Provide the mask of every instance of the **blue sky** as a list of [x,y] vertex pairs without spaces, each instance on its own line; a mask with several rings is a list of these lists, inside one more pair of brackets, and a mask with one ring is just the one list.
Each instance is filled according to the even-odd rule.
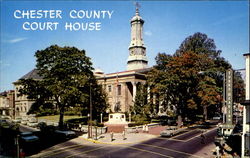
[[[69,2],[63,1],[0,1],[1,5],[1,29],[0,84],[0,91],[13,89],[12,83],[33,69],[36,63],[34,55],[37,50],[41,50],[53,44],[61,46],[74,46],[80,49],[86,50],[87,56],[91,57],[94,68],[100,68],[106,73],[126,70],[126,63],[128,55],[128,48],[130,40],[130,19],[135,13],[134,1],[74,1]],[[238,69],[245,68],[245,62],[243,54],[249,51],[249,1],[244,1],[139,1],[141,6],[140,10],[140,14],[145,21],[144,28],[144,39],[147,50],[147,55],[150,67],[156,63],[154,59],[158,52],[165,52],[169,54],[173,54],[187,36],[200,32],[204,33],[214,40],[218,49],[222,50],[222,56],[232,64],[234,69]],[[18,19],[14,18],[13,14],[15,10],[62,10],[62,19]],[[69,18],[69,14],[70,10],[105,10],[114,11],[111,19],[73,19]],[[51,21],[60,23],[57,30],[51,31],[27,31],[22,29],[22,24],[25,22],[46,22]],[[63,26],[67,22],[78,22],[82,23],[91,22],[101,22],[101,31],[66,31]]]

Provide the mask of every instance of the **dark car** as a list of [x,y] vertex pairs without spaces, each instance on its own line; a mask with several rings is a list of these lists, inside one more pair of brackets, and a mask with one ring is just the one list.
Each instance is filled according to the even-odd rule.
[[68,139],[76,137],[76,133],[74,131],[68,130],[55,130],[55,133],[57,137],[64,139]]
[[20,140],[24,143],[36,142],[40,139],[31,132],[24,132],[20,134]]

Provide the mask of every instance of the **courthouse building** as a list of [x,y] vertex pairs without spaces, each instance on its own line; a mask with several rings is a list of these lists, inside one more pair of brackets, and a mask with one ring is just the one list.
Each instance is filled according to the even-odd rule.
[[127,70],[120,72],[105,74],[99,69],[94,72],[97,77],[98,81],[103,87],[106,91],[108,96],[108,101],[111,107],[110,108],[112,112],[117,111],[124,112],[128,112],[131,106],[133,106],[136,94],[137,88],[139,84],[145,84],[146,80],[145,74],[151,69],[148,66],[148,62],[146,54],[146,48],[143,39],[143,27],[144,21],[139,13],[139,9],[136,7],[136,13],[132,18],[130,22],[131,26],[131,40],[129,46],[129,55],[127,61]]

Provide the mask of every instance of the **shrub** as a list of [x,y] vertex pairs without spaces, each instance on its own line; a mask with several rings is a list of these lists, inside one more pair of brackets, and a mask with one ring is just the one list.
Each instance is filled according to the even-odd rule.
[[134,115],[133,114],[132,119],[134,122],[133,124],[132,122],[130,126],[133,127],[131,126],[136,126],[150,123],[150,119],[149,121],[146,116],[142,115]]
[[74,124],[87,124],[88,120],[88,118],[89,117],[85,116],[81,118],[68,119],[70,120],[65,121],[65,123]]

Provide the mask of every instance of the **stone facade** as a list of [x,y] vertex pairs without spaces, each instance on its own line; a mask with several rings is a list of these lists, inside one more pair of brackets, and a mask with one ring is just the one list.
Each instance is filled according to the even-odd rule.
[[120,112],[127,112],[130,110],[130,106],[133,106],[135,98],[136,92],[136,90],[139,84],[145,84],[146,80],[145,75],[149,70],[150,69],[143,69],[139,70],[135,70],[119,72],[116,73],[104,74],[97,76],[97,81],[98,79],[99,84],[101,84],[105,90],[108,96],[108,102],[110,106],[110,110],[115,113],[115,107],[117,104],[117,102],[120,106],[118,108]]
[[14,84],[15,98],[15,116],[17,117],[21,117],[26,116],[31,106],[34,102],[33,100],[28,99],[26,95],[19,95],[19,89],[23,88],[22,87],[22,86],[19,82],[20,79],[31,79],[37,80],[42,79],[42,77],[38,75],[38,71],[35,69],[34,69],[22,77],[17,81],[12,84]]
[[14,114],[15,110],[14,112],[15,105],[14,98],[15,100],[14,95],[14,91],[12,90],[8,91],[7,91],[0,93],[0,115],[5,115],[9,116],[13,118],[14,116]]

